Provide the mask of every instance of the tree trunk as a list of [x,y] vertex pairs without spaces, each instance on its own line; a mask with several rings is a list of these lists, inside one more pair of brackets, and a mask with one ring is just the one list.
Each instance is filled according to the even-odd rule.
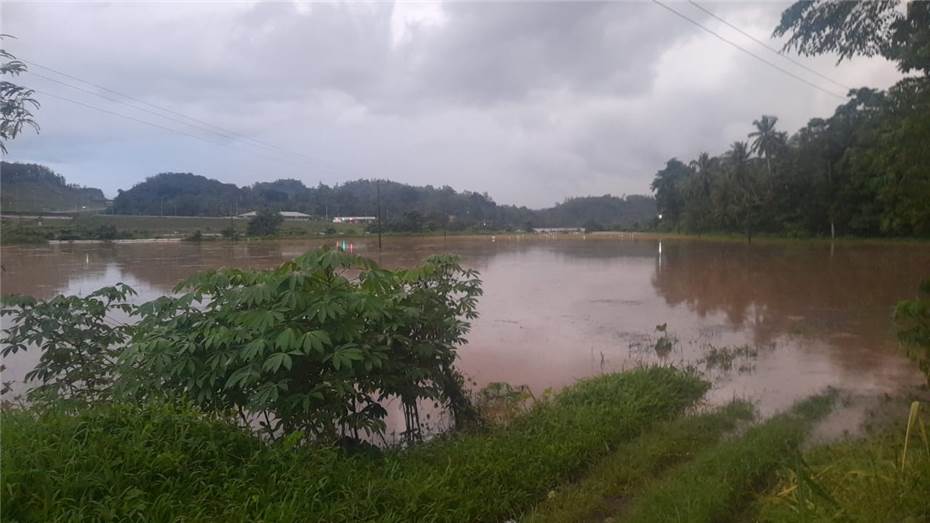
[[835,223],[833,218],[831,217],[830,221],[831,241],[835,240]]

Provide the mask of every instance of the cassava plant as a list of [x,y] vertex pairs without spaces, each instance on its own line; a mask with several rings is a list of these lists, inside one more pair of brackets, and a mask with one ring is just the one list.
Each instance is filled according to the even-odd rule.
[[9,325],[3,332],[1,355],[6,357],[33,346],[38,348],[41,354],[35,368],[25,375],[26,381],[37,381],[39,385],[30,389],[26,397],[32,401],[43,399],[61,399],[73,402],[92,403],[107,399],[117,377],[117,362],[120,351],[129,335],[129,327],[111,316],[115,312],[129,314],[133,308],[126,300],[136,292],[124,283],[99,289],[85,297],[60,295],[48,300],[37,300],[31,297],[10,295],[3,298],[0,316],[10,316]]
[[175,296],[159,298],[138,308],[140,319],[124,359],[129,391],[140,395],[169,393],[188,397],[203,408],[236,412],[244,424],[257,422],[271,438],[300,431],[310,440],[325,441],[384,434],[385,398],[400,398],[407,416],[407,437],[416,438],[420,429],[417,403],[426,400],[441,404],[460,419],[471,411],[461,389],[463,380],[454,367],[457,347],[464,341],[481,291],[477,272],[461,268],[453,257],[432,257],[415,270],[388,271],[363,258],[327,249],[308,253],[273,270],[220,269],[197,275],[179,284]]

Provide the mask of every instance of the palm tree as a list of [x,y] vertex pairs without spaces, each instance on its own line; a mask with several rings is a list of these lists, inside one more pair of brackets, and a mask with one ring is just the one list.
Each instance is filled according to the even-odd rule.
[[741,167],[748,163],[750,156],[750,148],[746,142],[740,141],[735,141],[728,152],[727,155],[734,167]]
[[751,243],[752,229],[751,230],[752,216],[752,208],[755,204],[756,196],[753,189],[753,181],[748,171],[750,156],[750,149],[746,142],[736,141],[731,146],[731,148],[727,155],[732,171],[732,175],[737,185],[741,190],[742,195],[741,202],[748,244]]
[[709,217],[712,207],[711,199],[712,173],[714,161],[707,152],[701,152],[697,159],[690,162],[689,166],[694,175],[690,179],[689,184],[691,215],[689,221],[698,228],[699,235],[710,221]]
[[776,116],[763,115],[759,120],[754,120],[753,123],[756,129],[748,135],[752,140],[751,152],[755,153],[765,158],[767,167],[768,174],[772,176],[771,159],[784,144],[786,139],[786,134],[775,130],[775,126],[778,120]]

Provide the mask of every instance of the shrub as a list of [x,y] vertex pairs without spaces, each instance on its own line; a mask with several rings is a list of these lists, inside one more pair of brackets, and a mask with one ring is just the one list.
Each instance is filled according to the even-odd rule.
[[247,228],[248,234],[254,236],[267,236],[276,234],[284,220],[282,216],[276,211],[266,209],[262,209],[257,212],[255,216],[249,220]]
[[220,231],[224,239],[231,240],[235,240],[239,238],[239,232],[233,224],[231,224],[225,228]]
[[196,276],[177,286],[178,297],[164,297],[141,306],[136,312],[141,318],[125,358],[131,391],[145,395],[150,391],[187,395],[206,410],[234,409],[247,424],[251,415],[258,415],[267,434],[276,437],[299,430],[313,440],[360,439],[360,433],[379,434],[385,429],[383,400],[395,397],[404,405],[409,438],[417,438],[420,426],[417,402],[423,400],[439,402],[461,418],[470,414],[460,375],[453,369],[457,350],[473,318],[481,284],[476,272],[462,269],[452,257],[432,257],[418,269],[393,272],[381,269],[369,260],[326,249],[309,253],[270,271],[221,269]]
[[118,234],[118,230],[114,225],[110,224],[102,224],[96,228],[94,235],[97,239],[102,240],[112,240],[117,238]]
[[[361,439],[361,434],[383,434],[386,411],[381,403],[390,398],[400,398],[407,424],[406,439],[418,439],[420,433],[419,402],[432,401],[451,411],[457,424],[476,417],[463,389],[464,380],[454,367],[457,347],[465,341],[481,290],[477,272],[461,268],[454,257],[433,256],[417,269],[391,272],[359,257],[325,249],[309,253],[272,270],[219,269],[192,277],[175,288],[178,295],[160,298],[135,307],[125,301],[134,291],[124,284],[100,289],[87,297],[59,296],[45,302],[26,297],[5,297],[2,313],[13,317],[4,337],[3,356],[37,345],[42,352],[37,367],[26,378],[41,383],[29,393],[92,403],[109,400],[113,390],[122,398],[188,397],[206,411],[237,412],[243,424],[249,427],[258,415],[261,427],[273,438],[298,432],[313,440]],[[135,325],[116,325],[106,316],[115,309],[139,318]]]

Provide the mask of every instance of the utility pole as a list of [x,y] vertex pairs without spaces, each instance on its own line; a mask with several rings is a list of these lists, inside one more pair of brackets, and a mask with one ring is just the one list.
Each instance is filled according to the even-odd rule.
[[380,185],[380,180],[376,180],[376,185],[377,209],[378,233],[378,244],[379,252],[382,248],[382,231],[383,227],[381,217],[381,208]]

